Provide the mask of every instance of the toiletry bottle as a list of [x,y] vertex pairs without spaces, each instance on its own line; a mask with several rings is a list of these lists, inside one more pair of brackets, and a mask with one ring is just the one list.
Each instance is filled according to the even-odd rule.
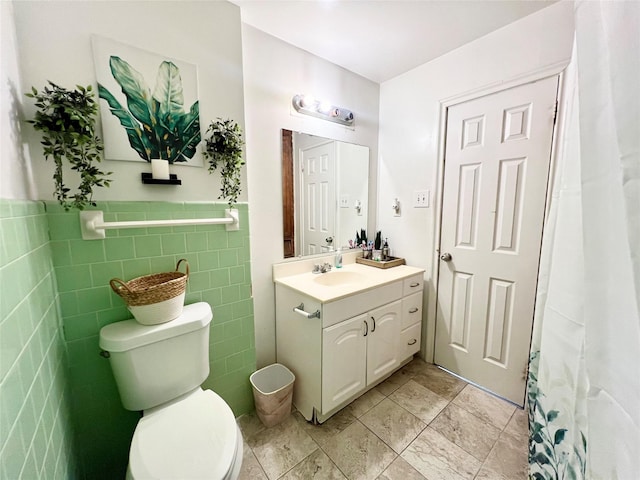
[[342,256],[341,249],[339,248],[337,248],[335,258],[335,267],[337,268],[341,268],[342,266]]
[[384,244],[382,248],[382,260],[385,261],[389,259],[389,247],[388,242],[386,237],[385,240]]

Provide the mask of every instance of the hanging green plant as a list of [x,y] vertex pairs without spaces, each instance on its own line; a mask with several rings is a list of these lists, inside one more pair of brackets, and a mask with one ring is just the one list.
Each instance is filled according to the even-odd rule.
[[222,179],[221,193],[218,198],[227,200],[229,207],[233,208],[241,192],[241,168],[245,163],[242,157],[244,142],[242,138],[242,130],[235,121],[218,118],[209,125],[205,135],[204,155],[209,163],[208,172],[212,173],[219,167]]
[[[52,157],[55,163],[54,179],[55,187],[54,195],[67,212],[72,208],[83,210],[87,205],[96,206],[92,199],[94,187],[109,187],[111,180],[107,178],[113,172],[103,172],[94,164],[100,162],[103,149],[102,140],[95,134],[95,126],[98,109],[91,86],[83,87],[78,85],[75,90],[68,90],[49,81],[41,93],[34,87],[26,96],[35,99],[37,109],[34,120],[28,120],[42,135],[43,152],[46,160]],[[63,175],[63,162],[65,158],[73,170],[79,173],[81,181],[75,194],[70,194],[71,189],[65,185]]]

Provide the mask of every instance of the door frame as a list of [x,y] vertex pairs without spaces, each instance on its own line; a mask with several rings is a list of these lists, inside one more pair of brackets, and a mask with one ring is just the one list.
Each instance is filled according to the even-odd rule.
[[433,363],[435,351],[435,336],[437,313],[438,285],[440,269],[440,249],[444,184],[444,171],[448,108],[458,104],[558,75],[557,113],[556,121],[553,127],[553,132],[542,235],[544,240],[544,227],[549,211],[549,201],[554,181],[557,160],[558,146],[562,143],[559,134],[563,131],[565,113],[562,106],[565,95],[566,82],[564,80],[565,71],[570,59],[565,61],[553,64],[518,76],[506,81],[500,81],[440,100],[438,138],[438,152],[436,170],[434,201],[433,232],[432,243],[434,247],[431,261],[433,266],[431,280],[428,284],[425,299],[426,325],[423,329],[421,355],[427,362]]

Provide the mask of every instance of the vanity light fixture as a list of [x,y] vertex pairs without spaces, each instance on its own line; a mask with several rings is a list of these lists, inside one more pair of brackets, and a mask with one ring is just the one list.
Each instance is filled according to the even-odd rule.
[[292,104],[297,112],[326,120],[348,126],[353,126],[354,122],[354,114],[350,110],[332,105],[327,102],[317,100],[311,96],[305,95],[295,95],[292,100]]

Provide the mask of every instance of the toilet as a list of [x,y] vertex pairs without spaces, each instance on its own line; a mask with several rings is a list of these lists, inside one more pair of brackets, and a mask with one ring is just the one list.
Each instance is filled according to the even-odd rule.
[[243,440],[232,411],[225,401],[213,391],[201,389],[201,385],[209,373],[209,330],[212,314],[209,304],[202,302],[185,306],[181,316],[169,322],[150,326],[140,324],[134,320],[121,321],[103,327],[100,332],[100,347],[108,355],[124,409],[144,412],[134,432],[130,448],[127,479],[193,479],[230,480],[238,478],[243,454]]

